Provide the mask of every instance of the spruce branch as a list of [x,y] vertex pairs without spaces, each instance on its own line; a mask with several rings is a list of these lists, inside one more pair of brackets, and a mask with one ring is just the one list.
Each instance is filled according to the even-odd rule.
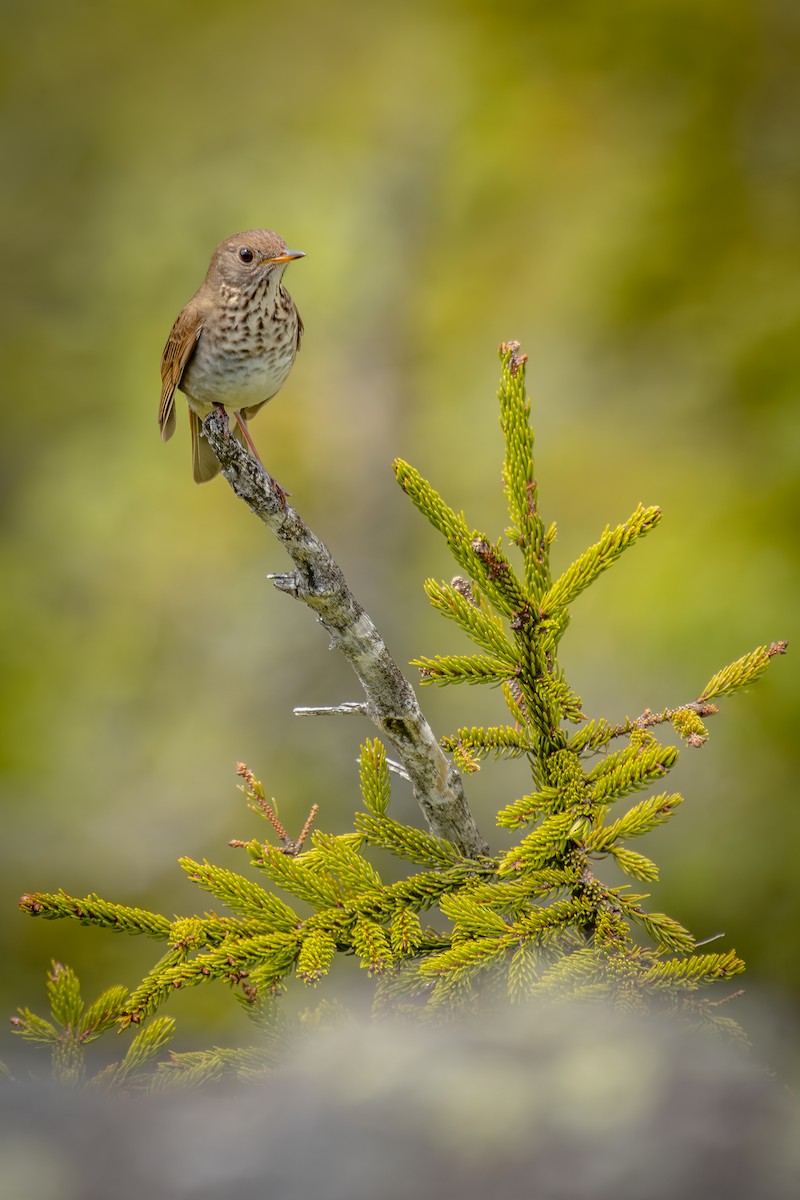
[[291,907],[273,893],[267,891],[258,884],[232,871],[214,866],[206,861],[201,864],[187,858],[182,858],[179,863],[191,880],[205,890],[212,894],[234,912],[243,917],[269,921],[271,928],[280,931],[290,931],[299,925],[300,919]]
[[384,747],[378,738],[364,743],[359,760],[360,770],[360,781],[362,797],[367,808],[377,818],[384,817],[388,811],[391,789],[388,765]]
[[514,667],[516,660],[515,651],[505,633],[500,618],[484,611],[460,589],[451,584],[441,583],[429,578],[425,583],[424,588],[434,608],[445,616],[457,623],[478,647]]
[[72,969],[54,960],[47,978],[47,991],[51,1020],[43,1019],[25,1008],[18,1009],[18,1015],[11,1018],[12,1029],[25,1040],[46,1044],[50,1050],[54,1079],[71,1086],[85,1082],[97,1087],[107,1087],[140,1076],[172,1036],[175,1024],[172,1018],[161,1017],[139,1031],[121,1060],[110,1064],[93,1076],[89,1074],[87,1064],[87,1047],[103,1033],[123,1022],[126,1010],[130,1003],[127,988],[121,985],[109,988],[88,1005],[83,1002],[79,979]]
[[246,452],[229,430],[225,418],[217,409],[204,420],[203,430],[234,492],[281,542],[295,565],[294,572],[271,575],[275,587],[311,607],[336,648],[344,654],[356,672],[366,695],[366,712],[393,747],[409,774],[416,799],[433,833],[457,845],[469,858],[489,852],[470,811],[459,772],[446,758],[418,704],[415,693],[390,654],[375,625],[350,590],[342,572],[325,545],[285,501],[275,483]]
[[121,1062],[103,1079],[104,1083],[118,1084],[134,1075],[141,1073],[156,1057],[173,1036],[175,1023],[173,1018],[159,1016],[138,1031]]
[[611,740],[649,729],[660,724],[669,723],[690,746],[700,747],[708,740],[708,734],[702,719],[719,713],[712,699],[731,695],[756,681],[767,668],[771,659],[788,651],[788,642],[784,640],[759,647],[716,673],[705,687],[697,699],[674,707],[667,707],[656,713],[647,708],[636,718],[627,718],[614,726],[603,719],[590,722],[569,739],[569,749],[578,752],[596,752],[603,749]]
[[597,543],[590,547],[567,569],[542,598],[540,604],[543,616],[552,616],[560,609],[564,609],[602,573],[607,570],[626,549],[657,526],[662,516],[661,510],[654,506],[646,507],[640,504],[629,520],[614,529],[606,528]]
[[498,394],[500,405],[500,421],[506,448],[502,476],[512,524],[506,534],[523,552],[526,592],[537,605],[542,594],[550,585],[548,546],[555,533],[546,533],[538,508],[538,489],[534,474],[534,439],[530,416],[530,403],[525,386],[525,366],[528,356],[520,353],[520,343],[514,341],[500,346],[501,370],[501,385]]
[[505,757],[515,758],[531,752],[534,748],[527,734],[517,727],[507,726],[497,727],[482,727],[460,728],[455,734],[442,739],[443,748],[454,754],[456,760],[462,762],[462,769],[478,770],[480,766],[479,758],[492,755],[496,758]]
[[442,685],[462,683],[503,683],[514,676],[516,669],[514,665],[487,655],[449,655],[430,658],[422,657],[412,660],[412,664],[420,670],[422,684],[436,683]]
[[787,641],[781,641],[759,647],[719,672],[710,680],[701,693],[700,702],[707,701],[716,697],[728,695],[754,682],[766,669],[771,658],[786,653],[788,646]]
[[458,514],[448,506],[427,480],[415,468],[398,458],[394,464],[396,477],[400,486],[419,510],[445,538],[449,548],[459,564],[490,601],[495,604],[500,612],[512,619],[526,607],[527,597],[510,564],[498,546],[492,544],[484,534],[470,530],[463,514]]
[[167,918],[142,909],[106,901],[94,893],[83,899],[72,897],[63,891],[55,894],[43,893],[24,894],[19,900],[19,908],[30,915],[52,920],[70,916],[83,924],[107,927],[115,931],[146,935],[157,940],[168,940],[173,925]]

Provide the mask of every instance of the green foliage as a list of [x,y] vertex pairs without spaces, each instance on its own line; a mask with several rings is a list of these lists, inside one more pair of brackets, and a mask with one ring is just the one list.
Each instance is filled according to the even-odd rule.
[[54,961],[46,981],[51,1020],[42,1018],[25,1008],[20,1008],[16,1017],[12,1018],[12,1028],[26,1041],[44,1044],[50,1048],[53,1074],[60,1082],[71,1085],[86,1082],[105,1086],[124,1082],[133,1083],[147,1074],[152,1062],[172,1036],[175,1022],[171,1017],[159,1017],[138,1032],[119,1062],[108,1065],[91,1077],[87,1077],[86,1048],[105,1032],[118,1027],[128,1002],[128,989],[119,985],[107,989],[87,1007],[81,996],[79,981],[73,970]]
[[787,642],[776,642],[767,647],[759,647],[714,675],[701,693],[701,699],[707,701],[713,698],[730,695],[754,682],[766,669],[771,658],[778,654],[784,654],[787,648]]
[[612,530],[606,527],[599,541],[588,549],[566,570],[541,599],[540,606],[542,617],[550,616],[564,609],[602,573],[609,568],[620,555],[638,539],[650,532],[660,522],[662,514],[658,508],[639,506],[628,521]]
[[[659,878],[656,863],[628,844],[673,818],[682,796],[661,791],[637,800],[620,812],[620,803],[660,782],[676,763],[679,749],[659,742],[652,729],[667,723],[691,746],[703,745],[708,735],[702,719],[717,712],[711,700],[749,685],[787,645],[762,647],[715,675],[695,701],[613,724],[603,718],[587,719],[556,658],[573,600],[662,519],[659,509],[639,505],[629,520],[605,532],[553,583],[548,555],[556,530],[545,527],[539,512],[524,358],[515,344],[501,347],[500,412],[506,447],[502,475],[509,516],[506,547],[469,526],[412,467],[396,463],[398,483],[443,537],[465,577],[424,584],[432,605],[460,628],[479,653],[416,659],[423,682],[500,684],[510,723],[461,729],[441,741],[463,768],[476,772],[485,758],[526,757],[531,767],[532,791],[501,806],[496,823],[522,834],[510,848],[491,857],[467,861],[455,846],[389,815],[391,787],[385,751],[379,740],[365,741],[360,754],[360,782],[365,811],[357,813],[350,834],[315,832],[303,850],[314,812],[296,843],[289,838],[251,771],[239,765],[249,802],[276,830],[281,846],[255,840],[243,845],[251,865],[267,882],[206,862],[180,861],[190,880],[229,911],[173,920],[90,896],[82,901],[60,893],[22,897],[30,915],[69,919],[157,939],[166,951],[132,993],[113,988],[85,1010],[72,972],[55,968],[49,983],[52,1023],[23,1010],[16,1026],[24,1038],[49,1044],[61,1078],[82,1078],[84,1045],[108,1028],[145,1023],[123,1059],[103,1074],[107,1080],[130,1081],[159,1052],[172,1026],[154,1015],[177,989],[222,981],[270,1035],[266,1049],[178,1054],[160,1065],[156,1080],[202,1081],[232,1070],[247,1078],[267,1068],[275,1045],[289,1036],[276,999],[293,981],[312,990],[327,978],[338,955],[353,955],[374,988],[375,1010],[448,1017],[502,994],[519,1003],[533,997],[600,997],[623,1008],[676,1011],[736,1034],[736,1024],[715,1014],[720,1001],[700,993],[744,970],[734,950],[699,954],[693,936],[677,920],[648,908],[648,895],[631,893],[624,877],[650,884]],[[421,869],[387,883],[372,861],[377,850]],[[446,928],[424,927],[421,915],[437,907]],[[522,558],[518,575],[510,559]]]

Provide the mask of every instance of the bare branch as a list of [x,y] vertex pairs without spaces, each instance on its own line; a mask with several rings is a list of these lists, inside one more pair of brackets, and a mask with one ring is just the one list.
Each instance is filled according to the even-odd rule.
[[409,781],[411,780],[406,769],[402,764],[388,758],[386,760],[386,765],[389,771]]
[[363,702],[345,702],[339,705],[331,706],[301,706],[293,708],[293,715],[303,717],[312,716],[351,715],[364,716],[369,715],[367,705]]
[[282,543],[297,569],[292,572],[270,576],[275,587],[312,607],[331,639],[331,645],[343,653],[356,672],[366,695],[365,711],[397,753],[407,771],[416,798],[433,833],[455,844],[470,858],[488,853],[488,846],[478,830],[467,803],[460,774],[444,754],[420,708],[415,693],[390,654],[372,621],[351,592],[342,572],[328,550],[288,504],[279,487],[229,433],[225,417],[217,409],[203,421],[203,431],[220,462],[223,473],[237,495]]

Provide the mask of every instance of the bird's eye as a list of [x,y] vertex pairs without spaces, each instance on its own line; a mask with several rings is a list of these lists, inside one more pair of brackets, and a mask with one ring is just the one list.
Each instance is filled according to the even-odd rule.
[[238,252],[240,260],[244,263],[250,263],[253,261],[254,257],[253,251],[247,247],[241,247]]

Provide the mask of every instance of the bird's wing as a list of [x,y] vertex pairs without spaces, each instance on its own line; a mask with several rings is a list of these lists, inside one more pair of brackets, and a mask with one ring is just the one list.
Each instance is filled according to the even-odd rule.
[[194,308],[188,311],[184,309],[177,319],[172,329],[163,352],[161,363],[162,390],[158,418],[162,440],[166,442],[172,435],[175,428],[174,393],[179,386],[187,365],[196,347],[203,328],[203,314],[201,309]]
[[304,327],[302,319],[298,310],[297,315],[297,321],[298,323],[297,328],[296,347],[296,351],[299,351],[302,335],[304,331]]

